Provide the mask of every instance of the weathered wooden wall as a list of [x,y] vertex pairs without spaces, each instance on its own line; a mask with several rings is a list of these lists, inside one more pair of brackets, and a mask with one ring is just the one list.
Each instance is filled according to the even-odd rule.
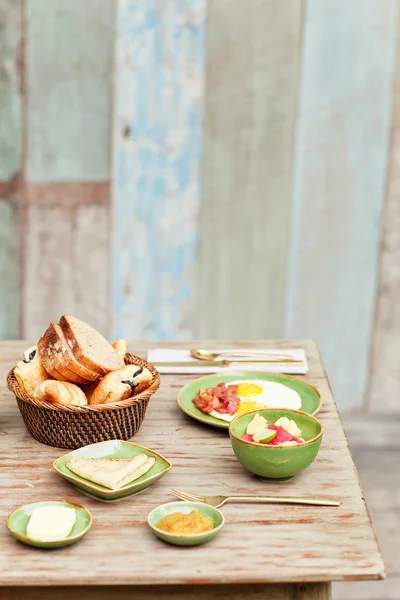
[[400,0],[168,0],[69,0],[0,0],[0,338],[38,337],[49,321],[67,310],[83,317],[112,337],[187,339],[196,336],[246,338],[290,336],[314,338],[320,344],[340,407],[369,407],[399,410],[400,374],[400,314],[396,301],[399,280],[398,139]]
[[336,396],[342,406],[356,406],[364,396],[369,378],[371,341],[374,324],[382,208],[385,196],[394,64],[397,27],[398,0],[322,0],[309,0],[306,5],[302,52],[302,74],[300,83],[291,220],[290,257],[288,268],[284,333],[289,337],[309,337],[319,340],[328,371],[332,373]]
[[26,337],[35,338],[41,334],[47,322],[66,310],[84,315],[102,329],[107,329],[109,321],[109,244],[110,162],[111,150],[110,145],[115,6],[114,0],[97,0],[61,2],[1,0],[0,5],[0,338]]
[[[392,93],[391,139],[387,155],[387,174],[383,221],[381,230],[380,267],[379,285],[377,290],[375,326],[372,341],[372,371],[370,379],[370,390],[368,396],[368,406],[371,411],[400,412],[400,353],[399,349],[400,339],[400,36],[398,32],[395,61],[395,69]],[[400,27],[400,15],[396,18],[398,31]]]
[[19,316],[21,303],[20,290],[21,256],[19,249],[20,223],[20,212],[18,208],[21,198],[22,128],[22,84],[20,63],[22,50],[22,7],[21,0],[0,0],[0,337],[11,339],[19,335]]
[[199,322],[193,325],[202,337],[247,338],[280,337],[283,333],[285,282],[289,243],[293,158],[300,62],[300,41],[302,26],[302,3],[297,0],[284,0],[280,2],[260,2],[256,0],[220,0],[209,4],[209,16],[206,76],[202,198],[199,227],[199,261],[197,302]]

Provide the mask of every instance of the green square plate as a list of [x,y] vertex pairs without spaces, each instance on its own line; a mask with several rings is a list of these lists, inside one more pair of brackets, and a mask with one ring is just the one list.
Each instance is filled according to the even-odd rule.
[[193,400],[197,395],[200,388],[213,387],[222,382],[227,383],[239,380],[257,380],[274,381],[282,384],[296,391],[301,398],[301,411],[313,415],[319,411],[322,404],[322,399],[318,390],[313,386],[305,381],[293,376],[269,373],[251,372],[231,372],[226,374],[222,373],[207,375],[192,381],[185,385],[180,391],[178,397],[178,404],[183,412],[184,412],[194,419],[219,428],[229,429],[229,422],[224,421],[213,416],[202,412],[194,405]]
[[[144,491],[169,471],[172,466],[170,462],[157,453],[149,449],[130,442],[115,440],[111,440],[85,446],[63,456],[54,462],[53,466],[60,475],[71,482],[82,492],[90,497],[98,500],[107,502],[121,500]],[[112,490],[78,476],[67,468],[66,463],[72,458],[86,457],[89,458],[131,458],[140,453],[145,454],[150,457],[155,457],[156,461],[153,467],[147,473],[130,483],[117,490]]]

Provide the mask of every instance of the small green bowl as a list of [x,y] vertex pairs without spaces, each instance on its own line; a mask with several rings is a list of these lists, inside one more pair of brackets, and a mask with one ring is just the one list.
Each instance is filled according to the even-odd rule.
[[[179,546],[192,546],[202,544],[209,541],[216,536],[223,526],[225,521],[222,513],[217,509],[209,505],[203,503],[189,502],[172,502],[160,506],[154,509],[148,516],[148,524],[157,536],[161,539],[171,544]],[[214,520],[215,528],[207,532],[191,534],[182,534],[170,533],[158,528],[157,524],[167,515],[179,512],[186,514],[190,513],[193,509],[197,509],[202,515],[210,517]]]
[[[92,524],[92,517],[89,511],[84,507],[78,504],[66,501],[47,501],[43,502],[38,502],[24,505],[16,509],[9,514],[7,518],[7,526],[12,535],[25,544],[41,548],[58,548],[70,545],[81,539],[89,530]],[[37,541],[26,536],[26,531],[27,525],[34,509],[43,506],[57,506],[59,505],[74,509],[76,514],[76,521],[72,530],[66,539],[47,542]]]
[[[251,411],[237,417],[230,423],[229,432],[232,446],[237,459],[248,471],[265,479],[278,481],[289,479],[309,466],[317,456],[321,443],[323,432],[323,427],[319,420],[313,416],[300,411],[284,409],[265,409]],[[302,436],[305,442],[291,447],[273,446],[242,440],[241,437],[245,434],[248,425],[256,413],[261,415],[271,424],[275,423],[278,418],[285,417],[294,420],[302,432]]]

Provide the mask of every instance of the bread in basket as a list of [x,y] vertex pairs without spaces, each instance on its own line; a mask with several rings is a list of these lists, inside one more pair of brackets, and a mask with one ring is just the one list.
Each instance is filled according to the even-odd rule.
[[[25,353],[25,361],[18,363],[8,374],[7,383],[10,390],[15,394],[18,406],[27,429],[36,440],[49,445],[67,449],[75,449],[85,445],[113,439],[128,440],[137,433],[143,421],[150,398],[158,389],[161,377],[154,366],[141,358],[125,352],[127,344],[120,341],[114,345],[115,349],[97,332],[90,338],[91,328],[73,317],[64,316],[60,321],[63,335],[52,325],[38,343],[38,353],[35,346]],[[139,368],[131,370],[137,378],[127,382],[126,375],[113,394],[112,386],[119,368],[123,374],[130,370],[125,365],[134,365]],[[65,385],[68,381],[66,395],[49,402],[46,395],[38,392],[44,387],[53,387],[52,392]],[[70,334],[67,326],[63,327],[64,318],[75,324],[83,324],[84,328]],[[63,340],[54,339],[54,330]],[[90,404],[92,396],[100,403]],[[100,351],[100,359],[96,362],[96,353]],[[100,395],[98,390],[103,388],[107,390]],[[77,391],[76,395],[69,393],[73,388]],[[114,402],[117,397],[126,398]],[[82,395],[86,403],[82,406]],[[139,393],[135,393],[135,384]]]

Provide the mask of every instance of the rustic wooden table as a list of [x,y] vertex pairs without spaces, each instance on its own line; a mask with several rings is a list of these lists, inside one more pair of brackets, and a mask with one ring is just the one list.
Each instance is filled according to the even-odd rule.
[[[289,482],[278,484],[266,483],[248,474],[235,459],[226,432],[197,423],[181,413],[176,402],[178,390],[194,376],[163,375],[160,390],[151,400],[144,424],[134,440],[163,454],[173,462],[173,470],[145,494],[118,503],[104,504],[82,495],[53,471],[51,462],[65,452],[36,442],[25,429],[14,398],[5,385],[6,374],[29,342],[0,342],[0,454],[1,470],[0,517],[3,523],[0,533],[0,598],[10,600],[24,599],[91,600],[107,599],[124,600],[133,597],[138,600],[184,599],[190,595],[199,600],[223,598],[253,600],[330,599],[332,581],[378,579],[384,577],[385,569],[357,475],[319,353],[314,343],[274,342],[237,342],[256,347],[305,347],[311,369],[304,379],[315,385],[322,393],[323,405],[319,414],[325,429],[321,450],[312,466]],[[208,545],[183,549],[166,545],[155,537],[146,524],[147,514],[157,505],[174,500],[170,493],[171,487],[202,493],[265,493],[339,496],[342,500],[341,508],[228,504],[223,509],[227,524],[218,537]],[[45,551],[24,546],[11,537],[4,524],[7,514],[18,505],[47,499],[68,499],[82,503],[92,512],[94,523],[91,531],[80,543],[64,549]],[[143,355],[149,344],[130,344],[130,351]],[[202,342],[208,347],[234,344],[220,341],[216,344]],[[166,346],[185,346],[173,343]]]

